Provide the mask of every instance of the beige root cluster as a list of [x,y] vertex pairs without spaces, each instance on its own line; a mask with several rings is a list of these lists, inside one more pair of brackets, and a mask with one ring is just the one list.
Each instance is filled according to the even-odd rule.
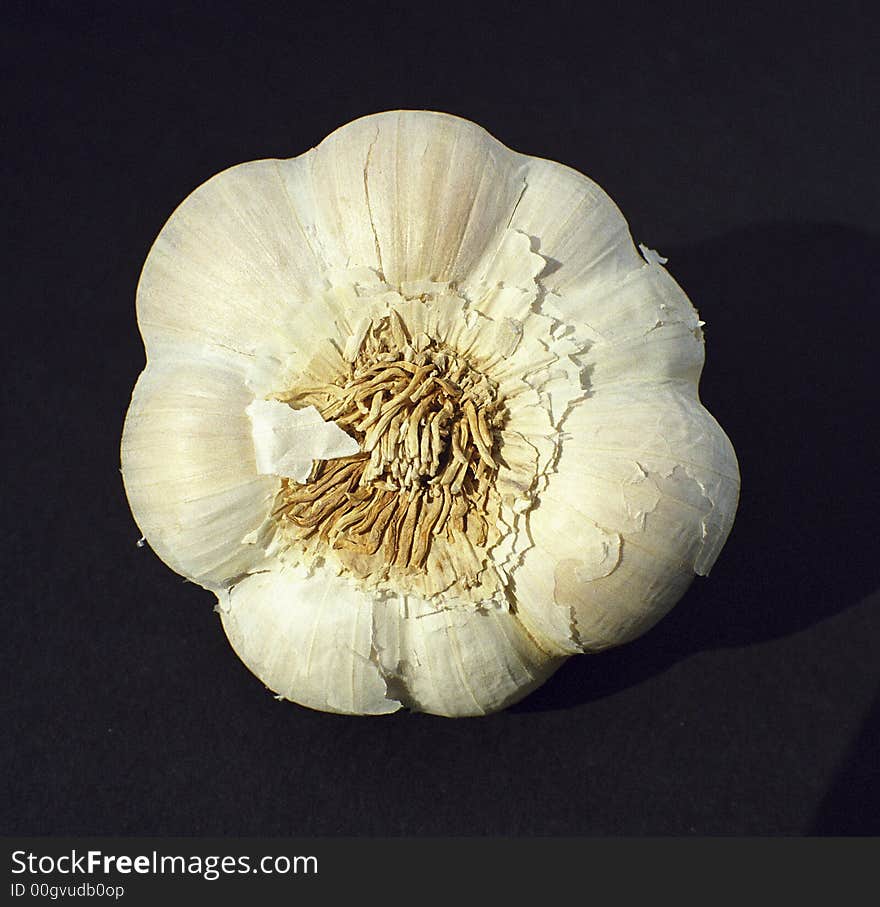
[[294,406],[314,405],[326,421],[333,421],[359,442],[359,454],[316,462],[307,483],[301,484],[284,479],[277,516],[293,537],[302,542],[315,538],[345,552],[344,563],[357,575],[423,572],[437,536],[452,544],[468,544],[474,549],[483,549],[498,530],[493,529],[498,497],[492,493],[497,467],[498,430],[506,414],[493,383],[452,350],[423,334],[412,339],[399,316],[394,312],[370,325],[346,373],[333,384],[293,392],[281,398]]

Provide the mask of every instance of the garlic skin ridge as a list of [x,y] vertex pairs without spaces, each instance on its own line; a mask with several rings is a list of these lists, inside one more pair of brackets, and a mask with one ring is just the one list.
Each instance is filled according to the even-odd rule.
[[356,119],[298,158],[238,164],[200,185],[174,212],[151,248],[138,285],[137,312],[148,360],[134,390],[122,438],[122,474],[132,513],[152,549],[174,570],[214,593],[228,641],[252,672],[279,696],[313,708],[349,714],[384,714],[405,707],[447,716],[482,715],[509,706],[542,683],[571,655],[619,645],[645,632],[677,602],[696,574],[707,574],[728,536],[738,503],[739,473],[733,447],[697,396],[705,349],[698,316],[655,252],[634,246],[622,214],[595,182],[563,165],[512,152],[473,123],[443,113],[396,111]]

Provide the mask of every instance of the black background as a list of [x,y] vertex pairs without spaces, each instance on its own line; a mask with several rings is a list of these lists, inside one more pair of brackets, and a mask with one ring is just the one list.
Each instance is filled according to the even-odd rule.
[[[759,15],[732,3],[694,7],[533,3],[508,8],[381,4],[247,5],[233,10],[217,3],[126,12],[86,5],[14,7],[3,16],[2,45],[6,238],[3,255],[4,598],[3,833],[40,835],[779,835],[880,834],[880,641],[878,539],[877,349],[880,229],[877,153],[877,21],[870,4],[768,4]],[[504,714],[458,722],[407,713],[369,720],[326,715],[274,700],[228,648],[209,594],[174,575],[138,539],[118,473],[118,440],[131,389],[145,360],[134,316],[134,290],[149,245],[176,204],[211,174],[244,160],[297,155],[355,116],[397,107],[439,109],[474,119],[511,148],[570,164],[600,182],[627,215],[635,238],[661,251],[708,325],[702,398],[732,438],[742,465],[743,493],[733,533],[709,579],[698,581],[670,616],[640,640],[600,656],[572,659],[544,688]]]

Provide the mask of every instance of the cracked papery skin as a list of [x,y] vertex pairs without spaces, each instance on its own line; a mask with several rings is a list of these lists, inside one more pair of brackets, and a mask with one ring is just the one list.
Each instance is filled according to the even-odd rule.
[[136,304],[148,362],[135,387],[122,440],[122,472],[133,515],[150,546],[172,569],[214,593],[229,642],[252,672],[279,697],[324,710],[351,714],[388,714],[403,706],[444,716],[481,715],[507,707],[541,684],[570,656],[621,644],[645,632],[678,601],[695,575],[708,573],[728,536],[738,503],[739,473],[733,447],[697,396],[704,355],[702,322],[655,252],[634,245],[621,213],[595,183],[565,166],[510,151],[473,123],[444,114],[396,110],[351,122],[298,158],[241,163],[206,182],[181,203],[157,238],[142,272]]

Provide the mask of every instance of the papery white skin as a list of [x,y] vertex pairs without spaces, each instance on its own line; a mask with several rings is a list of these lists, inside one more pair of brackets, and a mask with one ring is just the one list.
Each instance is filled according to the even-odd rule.
[[[278,695],[316,709],[353,714],[381,714],[408,707],[448,716],[485,714],[510,705],[540,684],[570,655],[615,646],[644,632],[676,603],[696,574],[707,574],[731,530],[740,480],[732,445],[697,397],[705,348],[696,312],[655,253],[636,250],[622,215],[596,183],[562,165],[512,152],[475,124],[445,114],[397,111],[348,123],[300,158],[243,163],[214,177],[191,194],[172,215],[150,251],[138,289],[138,318],[149,362],[134,391],[123,435],[122,469],[131,508],[145,538],[169,567],[217,594],[224,630],[243,662]],[[366,587],[331,562],[300,563],[273,544],[271,514],[283,474],[271,407],[263,402],[309,373],[331,372],[370,319],[392,310],[480,362],[510,401],[498,479],[504,536],[490,555],[505,589],[481,601]],[[305,438],[296,470],[312,455]],[[283,435],[285,446],[297,437],[295,425]],[[259,427],[248,414],[266,413]]]

